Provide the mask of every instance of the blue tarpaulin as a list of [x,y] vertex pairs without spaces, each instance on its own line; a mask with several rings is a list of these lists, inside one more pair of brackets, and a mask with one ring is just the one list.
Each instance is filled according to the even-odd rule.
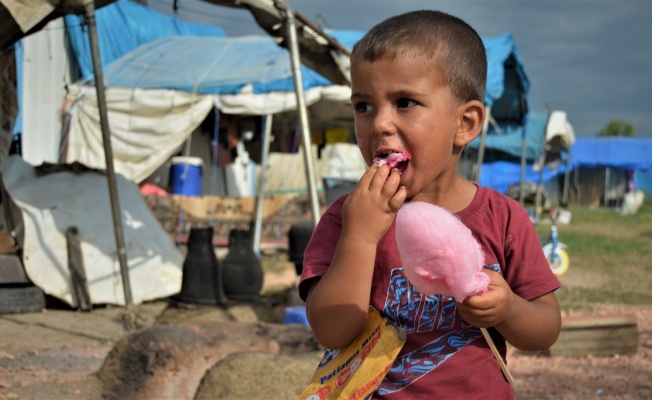
[[[520,163],[503,161],[495,161],[497,162],[484,163],[482,167],[482,172],[480,175],[480,185],[491,188],[506,194],[509,187],[520,183],[521,177],[521,167]],[[546,166],[541,174],[541,181],[545,182],[566,171],[564,165],[559,165],[558,169],[552,170]],[[540,172],[534,169],[532,164],[527,164],[525,170],[525,182],[531,182],[535,183],[539,182]]]
[[[178,19],[164,15],[130,0],[118,0],[95,11],[96,17],[100,56],[102,65],[106,66],[141,45],[165,37],[181,35],[221,37],[227,36],[222,28],[204,25],[187,23]],[[66,15],[65,19],[70,42],[80,68],[83,77],[90,77],[93,73],[90,46],[83,16],[71,15]]]
[[[225,87],[220,87],[220,81],[206,75],[206,63],[234,76],[240,70],[244,77],[241,82],[252,83],[252,79],[258,81],[255,89],[258,93],[268,91],[292,91],[294,85],[290,74],[284,79],[277,79],[280,70],[266,71],[255,78],[250,77],[252,61],[261,58],[275,67],[287,62],[278,58],[289,58],[287,51],[279,48],[275,57],[269,57],[275,44],[270,38],[261,38],[261,43],[266,40],[267,44],[258,44],[255,48],[242,46],[242,50],[230,49],[223,53],[221,46],[209,47],[210,40],[194,39],[189,37],[225,38],[224,31],[220,28],[188,23],[166,16],[130,0],[119,0],[96,11],[99,45],[102,65],[106,67],[131,52],[141,53],[147,51],[147,55],[129,55],[130,62],[136,63],[131,67],[123,59],[120,79],[108,84],[128,87],[151,88],[168,88],[200,93],[231,93],[238,85],[232,80],[224,80]],[[487,93],[485,99],[486,104],[492,106],[492,115],[498,120],[518,121],[522,119],[520,101],[527,98],[529,84],[521,58],[511,34],[506,33],[492,38],[483,38],[488,59]],[[87,36],[82,30],[83,17],[68,15],[66,19],[71,43],[81,68],[82,76],[92,79],[92,65]],[[365,34],[361,31],[351,30],[327,31],[327,33],[349,49]],[[330,85],[329,81],[308,68],[303,67],[302,72],[306,87]],[[143,80],[143,68],[148,68],[147,73],[156,75]],[[141,69],[140,74],[126,71],[127,68]],[[179,65],[183,67],[184,78],[178,70]],[[169,37],[186,36],[185,40]],[[163,65],[163,61],[170,62],[169,66]],[[171,56],[163,53],[170,52]],[[161,38],[168,38],[167,42]]]
[[[247,84],[252,85],[253,93],[288,92],[294,91],[294,80],[288,51],[280,46],[269,36],[250,36],[234,37],[198,37],[186,36],[166,37],[138,47],[109,66],[106,72],[107,85],[121,87],[157,89],[171,89],[200,94],[237,94]],[[330,81],[311,69],[302,65],[301,70],[304,89],[333,85]],[[348,49],[364,34],[356,31],[338,31],[328,33]]]
[[521,123],[529,107],[529,82],[522,59],[511,34],[504,33],[501,35],[490,38],[483,38],[487,56],[488,66],[485,104],[491,107],[491,115],[498,121],[508,121]]
[[[525,124],[509,123],[498,123],[499,131],[493,125],[489,125],[485,145],[486,149],[498,150],[516,158],[520,158],[522,150],[522,138],[525,134],[526,142],[526,159],[530,162],[536,161],[541,157],[543,150],[543,142],[546,132],[548,117],[548,113],[528,113]],[[478,149],[480,142],[480,136],[467,145],[470,148]]]
[[570,152],[571,164],[572,168],[583,167],[605,167],[636,170],[648,170],[652,169],[652,138],[608,137],[578,137]]
[[[251,84],[255,93],[265,93],[277,91],[293,91],[294,87],[289,54],[287,50],[277,45],[271,38],[262,36],[247,36],[231,38],[177,36],[160,39],[141,46],[121,58],[106,68],[105,76],[107,85],[117,87],[155,89],[172,89],[191,93],[208,94],[238,94],[246,84]],[[329,86],[330,82],[307,67],[302,67],[304,89],[319,86]]]
[[[575,143],[570,149],[570,160],[569,169],[601,167],[621,169],[629,169],[637,171],[636,178],[639,188],[652,193],[652,185],[650,185],[650,178],[652,171],[652,138],[600,137],[576,137]],[[479,183],[505,193],[509,186],[520,183],[521,165],[516,162],[499,161],[483,164]],[[554,171],[545,166],[542,176],[542,182],[550,180],[556,175],[565,173],[566,167],[562,161]],[[526,168],[526,182],[539,182],[539,172],[533,169],[533,165],[529,164]]]

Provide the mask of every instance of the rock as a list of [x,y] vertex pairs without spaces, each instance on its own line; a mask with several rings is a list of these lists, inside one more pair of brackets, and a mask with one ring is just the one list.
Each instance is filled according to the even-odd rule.
[[221,361],[208,371],[198,390],[195,400],[232,399],[296,399],[307,387],[323,355],[322,351],[311,352],[288,356],[281,356],[257,352],[242,352],[230,355]]
[[181,322],[176,325],[158,325],[132,334],[124,338],[115,345],[97,374],[97,378],[101,382],[103,399],[193,399],[205,372],[218,362],[231,354],[248,351],[278,355],[312,351],[318,351],[319,348],[309,328],[297,325],[285,325],[260,322],[255,324],[229,321],[198,321],[193,319]]

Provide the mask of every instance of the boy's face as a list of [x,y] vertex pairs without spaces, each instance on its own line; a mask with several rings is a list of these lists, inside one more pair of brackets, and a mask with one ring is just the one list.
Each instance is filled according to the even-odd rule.
[[358,145],[365,160],[369,166],[374,158],[392,152],[408,151],[412,157],[401,176],[401,184],[407,188],[409,199],[422,192],[435,192],[444,189],[442,183],[455,173],[456,164],[461,146],[455,142],[460,126],[463,112],[459,112],[462,101],[457,100],[443,81],[440,72],[433,70],[432,63],[417,59],[411,59],[399,56],[395,59],[383,58],[374,62],[351,60],[352,102],[355,119],[355,131]]

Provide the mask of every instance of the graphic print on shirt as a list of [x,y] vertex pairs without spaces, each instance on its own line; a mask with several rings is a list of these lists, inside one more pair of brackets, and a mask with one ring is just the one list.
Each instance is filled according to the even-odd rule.
[[386,394],[401,390],[424,375],[434,370],[445,361],[474,340],[482,336],[480,329],[464,322],[456,311],[456,302],[452,297],[441,295],[424,295],[411,285],[405,276],[403,268],[397,268],[392,270],[385,301],[384,314],[393,324],[406,329],[407,335],[418,333],[437,331],[443,331],[442,335],[413,352],[399,355],[376,392],[380,394]]

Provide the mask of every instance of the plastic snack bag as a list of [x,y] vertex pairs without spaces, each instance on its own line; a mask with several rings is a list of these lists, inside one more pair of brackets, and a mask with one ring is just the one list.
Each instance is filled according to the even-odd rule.
[[378,311],[370,307],[366,322],[359,336],[349,345],[345,348],[334,350],[327,349],[306,390],[299,396],[299,400],[350,399],[365,399],[369,397],[382,381],[405,342],[405,331],[390,324],[386,318],[382,318]]

